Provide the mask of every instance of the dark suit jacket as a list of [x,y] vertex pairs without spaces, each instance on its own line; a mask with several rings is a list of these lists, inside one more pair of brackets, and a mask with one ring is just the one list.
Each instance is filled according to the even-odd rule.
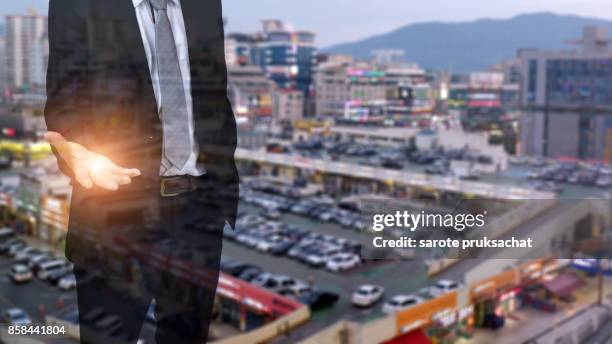
[[[144,48],[132,0],[49,0],[49,35],[50,53],[47,76],[47,100],[45,115],[48,130],[60,132],[70,141],[79,143],[91,150],[106,155],[120,166],[140,169],[143,175],[134,179],[132,184],[119,190],[118,193],[135,193],[146,189],[159,190],[159,170],[161,158],[162,130]],[[208,177],[213,180],[215,197],[226,221],[234,227],[238,195],[238,177],[234,160],[236,141],[236,124],[227,95],[227,85],[221,0],[181,0],[187,35],[190,61],[195,135],[200,149],[199,160],[205,164]],[[100,191],[85,190],[74,182],[71,222],[88,215],[73,211],[87,196]],[[58,155],[58,162],[62,171],[71,177],[71,172]]]

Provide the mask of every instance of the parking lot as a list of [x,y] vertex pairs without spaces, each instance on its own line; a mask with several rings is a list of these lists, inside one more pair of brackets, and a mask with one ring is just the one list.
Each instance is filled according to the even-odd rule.
[[[353,268],[346,271],[334,272],[322,266],[316,267],[285,255],[276,255],[249,247],[232,239],[224,239],[223,258],[258,266],[265,272],[287,276],[309,285],[316,289],[332,292],[339,295],[339,299],[333,306],[314,312],[312,320],[304,327],[298,329],[293,335],[298,338],[323,328],[336,321],[343,318],[348,318],[359,321],[365,321],[382,315],[382,306],[385,300],[396,294],[408,294],[416,292],[432,283],[427,277],[425,267],[422,260],[384,260],[364,262]],[[278,219],[269,221],[277,221],[281,223],[288,223],[306,232],[357,242],[363,234],[353,229],[334,222],[315,220],[303,215],[297,215],[290,212],[282,212]],[[351,294],[356,291],[358,287],[367,284],[373,284],[382,286],[386,289],[384,299],[371,307],[357,308],[351,304]],[[261,207],[241,202],[239,212],[245,214],[259,214],[263,211]]]

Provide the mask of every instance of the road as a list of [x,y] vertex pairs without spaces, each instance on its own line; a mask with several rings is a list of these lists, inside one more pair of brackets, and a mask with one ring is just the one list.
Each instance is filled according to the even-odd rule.
[[[0,257],[0,309],[3,310],[13,307],[17,307],[23,309],[31,318],[34,325],[40,325],[44,324],[44,313],[40,312],[41,306],[44,307],[44,312],[48,314],[61,311],[59,299],[63,299],[63,307],[73,307],[76,303],[76,295],[74,291],[62,291],[57,288],[35,278],[30,282],[25,284],[17,285],[12,282],[8,276],[8,274],[13,263],[11,259],[4,256]],[[63,337],[55,336],[38,336],[33,337],[45,343],[75,343],[74,341]]]

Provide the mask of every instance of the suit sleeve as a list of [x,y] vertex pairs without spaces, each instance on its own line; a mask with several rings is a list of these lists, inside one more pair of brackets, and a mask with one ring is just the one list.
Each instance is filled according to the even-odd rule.
[[[84,16],[77,16],[72,0],[50,0],[49,5],[48,35],[49,39],[49,59],[47,73],[47,100],[44,113],[47,129],[61,134],[69,141],[83,143],[82,130],[83,116],[87,110],[89,100],[87,80],[87,65],[88,61],[87,46],[87,22]],[[59,155],[55,149],[52,149],[57,159],[60,170],[69,177],[73,177],[71,170]]]

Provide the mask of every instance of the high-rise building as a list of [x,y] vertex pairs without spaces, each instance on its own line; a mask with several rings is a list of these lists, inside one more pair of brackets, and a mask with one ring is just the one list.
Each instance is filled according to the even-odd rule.
[[253,64],[253,57],[254,45],[256,42],[256,36],[242,33],[231,33],[226,38],[226,59],[229,65],[244,65]]
[[291,24],[276,20],[265,20],[263,23],[263,31],[254,47],[252,55],[255,64],[259,65],[265,70],[267,74],[276,84],[279,88],[296,88],[308,95],[312,82],[312,75],[316,59],[315,34],[308,31],[296,31]]
[[[32,49],[43,40],[47,29],[47,17],[39,14],[33,10],[29,10],[27,14],[23,15],[8,15],[6,18],[6,55],[9,86],[16,88],[28,87],[31,81],[32,57]],[[44,58],[37,61],[39,62],[44,61]],[[41,76],[33,73],[36,77]],[[37,66],[34,68],[39,68],[42,66]]]
[[252,64],[260,66],[271,80],[281,89],[297,89],[303,92],[306,97],[312,92],[312,84],[313,72],[316,62],[315,34],[309,31],[298,31],[289,23],[278,20],[263,20],[263,30],[254,34],[232,33],[227,37],[230,42],[227,47],[226,56],[230,59],[230,63],[243,65]]
[[44,91],[44,87],[46,83],[46,73],[49,57],[49,40],[46,31],[32,43],[32,47],[30,53],[29,66],[28,70],[29,74],[28,78],[29,82],[29,85],[40,90]]
[[612,162],[612,51],[609,47],[606,28],[597,27],[585,27],[582,39],[574,41],[581,49],[565,51],[550,51],[535,49],[521,49],[518,54],[521,61],[521,99],[524,112],[521,122],[520,151],[523,155],[537,156],[557,158],[561,157]]

